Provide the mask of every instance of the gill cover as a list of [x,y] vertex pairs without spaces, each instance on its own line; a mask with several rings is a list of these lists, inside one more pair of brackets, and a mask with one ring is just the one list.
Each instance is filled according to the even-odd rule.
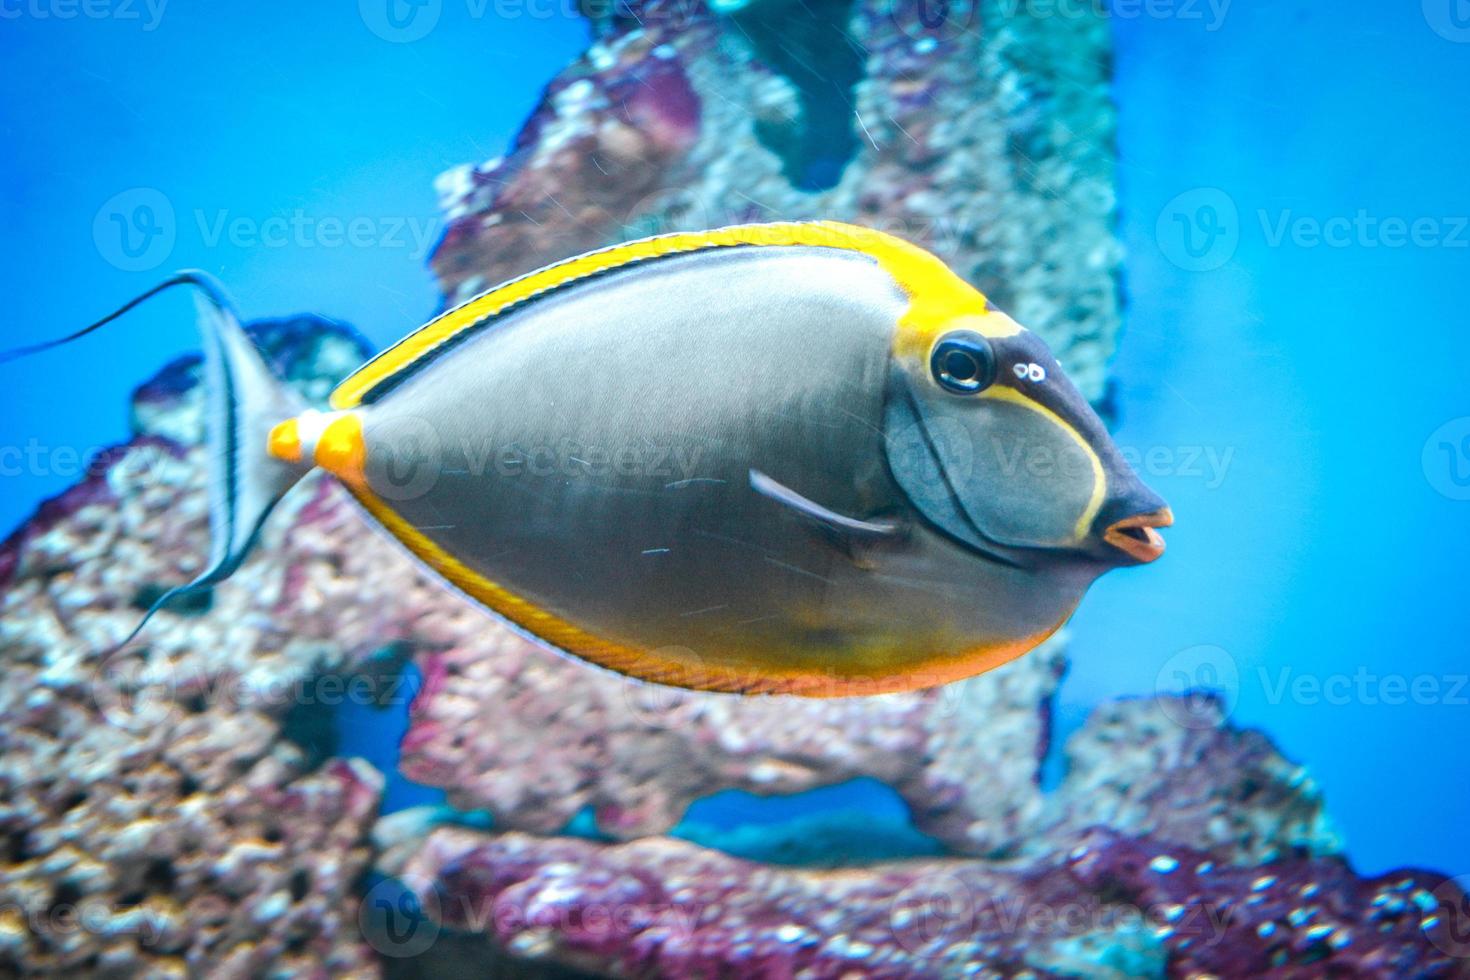
[[[1108,491],[1108,474],[1094,440],[1108,438],[1100,422],[1040,341],[1026,331],[992,340],[994,368],[988,383],[971,391],[952,383],[941,364],[915,358],[894,359],[884,421],[890,470],[913,504],[929,520],[951,536],[983,552],[1007,554],[1013,549],[1076,549],[1088,545],[1093,523]],[[933,343],[936,350],[947,341],[944,334]]]

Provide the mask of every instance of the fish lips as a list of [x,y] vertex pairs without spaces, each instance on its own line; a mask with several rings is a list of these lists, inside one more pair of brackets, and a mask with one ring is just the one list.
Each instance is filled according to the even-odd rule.
[[1165,550],[1165,541],[1157,529],[1172,526],[1174,519],[1172,510],[1166,505],[1157,509],[1127,517],[1113,523],[1105,528],[1102,535],[1104,543],[1116,549],[1136,564],[1149,563],[1161,557]]

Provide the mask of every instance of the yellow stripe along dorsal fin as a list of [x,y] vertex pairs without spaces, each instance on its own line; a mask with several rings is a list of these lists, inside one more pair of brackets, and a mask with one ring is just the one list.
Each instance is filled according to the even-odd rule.
[[910,306],[900,325],[896,348],[925,349],[936,330],[958,312],[984,313],[986,298],[953,273],[942,261],[921,248],[883,232],[838,222],[816,221],[741,225],[706,231],[672,233],[629,242],[587,253],[540,269],[496,287],[435,318],[364,364],[336,388],[330,397],[333,409],[346,410],[358,406],[377,386],[394,377],[457,336],[530,299],[599,273],[647,260],[715,248],[735,246],[821,246],[861,252],[874,258],[909,296]]

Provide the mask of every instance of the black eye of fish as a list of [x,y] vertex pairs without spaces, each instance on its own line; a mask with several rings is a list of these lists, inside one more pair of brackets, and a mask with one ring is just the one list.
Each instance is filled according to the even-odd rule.
[[962,394],[972,394],[983,390],[993,382],[996,370],[994,354],[987,340],[978,334],[968,331],[956,331],[941,338],[934,348],[930,360],[931,371],[940,385],[950,391]]

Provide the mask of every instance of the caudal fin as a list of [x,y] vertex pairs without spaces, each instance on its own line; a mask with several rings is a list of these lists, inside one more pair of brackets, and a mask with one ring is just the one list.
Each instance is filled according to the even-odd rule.
[[301,397],[276,378],[238,321],[221,287],[204,272],[188,271],[168,279],[97,322],[64,338],[0,354],[0,363],[76,340],[121,316],[145,300],[177,285],[195,286],[196,307],[205,350],[205,397],[208,441],[211,553],[207,568],[191,582],[169,590],[155,602],[118,649],[134,639],[153,614],[176,599],[223,581],[239,567],[255,540],[264,521],[278,500],[311,468],[308,463],[292,463],[273,457],[267,451],[268,434],[277,423],[297,416],[307,407]]

